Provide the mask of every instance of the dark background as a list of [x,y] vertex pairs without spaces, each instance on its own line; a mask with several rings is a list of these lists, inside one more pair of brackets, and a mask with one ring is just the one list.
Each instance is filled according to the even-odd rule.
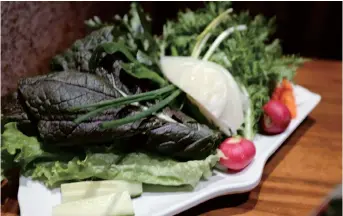
[[[267,17],[276,17],[277,30],[274,36],[281,39],[283,47],[285,53],[298,53],[303,56],[326,59],[342,60],[342,2],[327,2],[323,1],[313,2],[294,2],[271,2],[255,1],[235,2],[232,3],[234,11],[249,11],[251,15],[262,14]],[[175,19],[179,10],[185,10],[188,8],[193,10],[204,6],[204,2],[198,1],[185,1],[183,2],[179,1],[177,2],[141,2],[145,10],[152,16],[153,22],[153,29],[154,33],[158,34],[162,32],[162,25],[169,19]],[[117,2],[110,5],[109,8],[120,5],[122,9],[119,13],[126,12],[129,7],[130,2]],[[107,19],[111,17],[113,13],[107,11],[102,13],[99,16]]]
[[[277,30],[275,36],[281,39],[283,47],[285,53],[298,53],[303,56],[320,58],[325,59],[331,59],[342,60],[342,2],[258,2],[254,2],[233,2],[233,9],[236,11],[249,10],[252,15],[262,14],[268,17],[276,16]],[[154,5],[153,15],[156,21],[154,28],[161,31],[160,26],[164,23],[166,18],[171,19],[175,17],[179,9],[189,8],[193,9],[203,6],[202,2],[161,2],[157,3],[149,3]]]
[[[83,37],[87,32],[83,21],[97,15],[101,18],[108,19],[115,14],[123,14],[128,11],[130,2],[1,2],[1,72],[2,78],[1,95],[4,95],[15,88],[20,78],[48,72],[50,59],[55,55],[71,45],[77,39]],[[299,54],[305,57],[336,60],[342,60],[342,2],[321,2],[233,2],[234,11],[249,10],[252,15],[260,13],[268,17],[276,16],[277,30],[275,36],[281,39],[284,52],[288,54]],[[204,2],[141,2],[145,10],[150,13],[153,19],[153,29],[155,33],[161,32],[163,23],[168,19],[175,18],[178,10],[195,9],[203,6]]]

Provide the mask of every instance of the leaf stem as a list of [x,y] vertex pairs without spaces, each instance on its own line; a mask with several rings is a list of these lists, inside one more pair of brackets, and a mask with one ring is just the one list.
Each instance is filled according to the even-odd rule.
[[197,41],[193,49],[191,56],[196,58],[199,57],[200,54],[203,47],[206,43],[210,36],[210,31],[214,28],[223,20],[228,16],[228,14],[232,12],[233,10],[234,9],[230,8],[229,9],[223,12],[219,15],[213,20],[211,22],[197,38]]
[[235,31],[242,31],[247,29],[247,26],[245,25],[239,25],[235,27],[231,27],[222,32],[216,39],[212,44],[208,51],[206,53],[204,57],[203,56],[203,60],[208,60],[215,50],[220,44],[223,40],[224,40],[231,34]]

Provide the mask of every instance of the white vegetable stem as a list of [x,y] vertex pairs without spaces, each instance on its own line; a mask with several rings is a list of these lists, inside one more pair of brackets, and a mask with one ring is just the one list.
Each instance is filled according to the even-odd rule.
[[191,56],[195,58],[198,58],[200,54],[202,49],[210,37],[211,35],[211,33],[208,33],[203,39],[203,40],[197,42],[197,43],[194,48]]
[[218,36],[209,49],[206,53],[204,57],[203,56],[203,60],[208,60],[215,50],[220,44],[223,40],[224,40],[231,34],[235,31],[242,31],[247,29],[247,26],[245,25],[239,25],[235,27],[231,27],[227,29]]
[[252,106],[250,102],[249,95],[245,86],[241,84],[240,86],[244,97],[246,101],[245,100],[244,109],[245,114],[244,125],[245,123],[244,131],[243,133],[245,138],[249,140],[253,140],[254,136],[254,133],[252,129],[253,128],[251,119],[253,118],[252,113]]
[[228,16],[228,14],[232,12],[234,10],[231,8],[222,13],[213,20],[212,21],[204,30],[199,36],[198,35],[197,41],[193,49],[191,56],[197,58],[198,58],[204,45],[205,45],[207,41],[211,35],[210,31],[214,28],[223,20]]

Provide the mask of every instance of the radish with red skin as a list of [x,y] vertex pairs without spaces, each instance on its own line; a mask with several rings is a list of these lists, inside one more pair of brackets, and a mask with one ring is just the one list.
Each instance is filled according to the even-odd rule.
[[225,167],[234,170],[240,170],[244,168],[250,164],[254,157],[256,153],[256,149],[253,143],[249,140],[243,138],[237,137],[230,137],[232,138],[228,138],[220,144],[219,148],[224,155],[225,156],[220,159],[220,164]]
[[279,134],[285,131],[290,123],[291,121],[291,114],[287,106],[280,102],[276,100],[271,100],[267,103],[263,107],[264,114],[261,120],[261,126],[264,132],[271,135]]

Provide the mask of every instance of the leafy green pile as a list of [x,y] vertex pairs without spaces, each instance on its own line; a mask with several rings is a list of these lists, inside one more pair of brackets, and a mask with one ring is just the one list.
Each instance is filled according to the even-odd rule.
[[91,179],[115,179],[136,181],[151,184],[173,186],[186,185],[195,186],[202,177],[206,178],[211,176],[211,169],[219,159],[219,154],[209,156],[203,160],[195,160],[184,162],[179,162],[168,158],[146,153],[132,153],[126,154],[116,151],[112,148],[90,148],[85,151],[79,151],[76,155],[56,149],[48,152],[44,149],[36,137],[29,137],[20,132],[17,128],[15,122],[6,124],[2,137],[1,156],[8,161],[13,161],[12,167],[21,167],[22,174],[43,182],[50,187],[54,187],[59,185],[64,182]]
[[[213,132],[205,125],[200,125],[192,119],[184,119],[185,115],[175,110],[169,114],[158,113],[142,121],[133,122],[136,117],[135,112],[129,112],[130,108],[121,110],[119,106],[141,101],[137,99],[154,99],[158,96],[163,96],[166,100],[170,100],[166,94],[173,90],[171,96],[179,95],[181,91],[170,85],[159,73],[159,47],[155,38],[148,32],[149,26],[148,17],[143,15],[142,9],[137,4],[133,4],[129,13],[121,18],[116,16],[116,23],[103,23],[98,19],[87,21],[94,30],[84,38],[76,41],[69,49],[53,58],[51,66],[51,73],[45,76],[29,78],[23,81],[23,89],[31,88],[30,92],[24,92],[29,100],[24,102],[34,106],[38,105],[38,109],[30,110],[37,118],[45,122],[43,127],[39,128],[40,134],[35,137],[29,137],[23,134],[17,127],[19,122],[6,124],[2,139],[2,174],[12,167],[19,167],[23,175],[43,182],[47,185],[53,187],[67,181],[75,181],[87,179],[122,179],[139,181],[144,183],[164,185],[196,185],[202,177],[208,177],[211,173],[211,169],[219,159],[218,155],[212,155],[220,138],[219,133]],[[111,144],[109,148],[101,147],[95,149],[83,143],[81,137],[86,137],[83,141],[88,142],[97,138],[100,145],[104,145],[101,140],[107,137],[117,137],[115,142],[125,146],[132,135],[137,135],[132,141],[140,141],[140,143],[128,143],[132,146],[138,146],[142,149],[145,144],[151,149],[158,150],[169,156],[157,156],[147,152],[129,153],[119,152],[116,144]],[[118,116],[128,116],[119,120],[119,124],[123,124],[130,120],[133,124],[127,124],[117,129],[105,130],[98,138],[100,129],[93,125],[102,125],[100,120],[113,118],[111,112],[116,113],[119,109]],[[122,74],[118,75],[118,70],[122,69],[130,76],[140,80],[149,80],[148,89],[161,88],[156,92],[152,91],[143,93],[141,87],[128,79],[122,81]],[[52,142],[56,140],[68,142],[72,139],[76,140],[75,145],[84,146],[76,151],[71,148],[62,150]],[[80,106],[84,105],[94,111],[82,116],[74,117],[75,122],[69,120],[80,110]],[[148,103],[133,105],[144,110],[137,115],[145,114],[151,109],[160,110]],[[110,112],[105,112],[101,115],[89,120],[91,114],[100,114],[101,110],[91,108],[95,107],[101,109],[111,107]],[[185,156],[189,160],[181,162],[170,158],[175,153]],[[45,97],[61,106],[53,107],[50,103],[46,104],[44,100],[36,100],[38,94],[43,94],[37,98]],[[109,104],[100,97],[107,99],[118,94],[122,94]],[[50,83],[53,79],[53,85],[59,85],[58,92]],[[109,83],[114,88],[110,90],[104,87]],[[45,109],[58,112],[51,116],[51,112],[45,112]],[[87,104],[87,101],[100,101],[96,104]],[[85,91],[75,90],[75,86],[85,89]],[[170,115],[176,115],[178,122],[172,119]],[[118,121],[109,121],[104,123],[118,124]],[[83,123],[80,127],[74,127],[79,121]],[[100,98],[93,97],[91,92],[95,92]],[[69,109],[72,104],[76,104],[75,110]],[[168,103],[160,104],[158,108],[163,108]],[[27,119],[22,119],[31,124],[35,124]],[[9,119],[19,121],[18,117]],[[77,77],[83,77],[81,82]],[[113,105],[118,107],[113,111]],[[89,137],[93,132],[95,137]],[[98,85],[101,81],[105,85]],[[32,96],[33,90],[37,92]],[[144,128],[151,129],[146,132]],[[167,134],[163,133],[167,129]]]
[[[164,26],[162,36],[152,36],[151,31],[150,19],[138,4],[132,4],[130,12],[122,17],[116,16],[114,23],[105,23],[96,17],[85,22],[94,30],[88,36],[75,42],[71,47],[54,58],[51,65],[52,72],[62,72],[69,77],[68,73],[95,74],[97,78],[104,78],[121,97],[98,102],[94,104],[86,104],[82,107],[75,107],[76,111],[91,109],[89,113],[75,118],[75,123],[83,122],[108,109],[124,105],[133,104],[141,110],[133,115],[120,119],[112,120],[99,125],[106,129],[119,126],[153,115],[170,123],[178,123],[158,111],[167,106],[172,107],[181,112],[186,112],[190,105],[180,90],[169,84],[161,72],[159,61],[160,55],[190,56],[215,62],[226,68],[234,77],[242,90],[242,97],[246,98],[245,105],[245,121],[239,133],[250,140],[258,131],[258,122],[262,113],[261,107],[270,99],[270,94],[276,83],[285,77],[291,81],[297,68],[305,60],[295,56],[283,56],[279,40],[271,41],[270,37],[274,30],[274,20],[267,20],[261,16],[252,17],[247,13],[234,13],[229,2],[207,2],[205,8],[194,11],[179,12],[177,20],[167,22]],[[219,155],[208,155],[206,159],[182,162],[148,153],[122,153],[117,151],[114,146],[93,148],[89,147],[77,152],[63,151],[59,148],[48,149],[35,137],[26,136],[17,129],[16,123],[8,123],[2,135],[2,172],[10,167],[20,167],[22,174],[41,181],[50,186],[56,186],[63,182],[97,178],[133,180],[151,184],[170,185],[196,185],[200,178],[209,176],[214,165],[219,159]],[[118,68],[145,85],[133,89],[114,79],[114,74]],[[192,147],[197,151],[210,148],[210,152],[217,147],[215,143],[208,146],[207,136],[182,148],[188,155],[193,154]],[[165,151],[166,146],[178,152],[181,147],[167,142],[155,143],[160,150]],[[201,124],[204,118],[199,112],[187,112]],[[189,124],[189,130],[199,130],[199,125]],[[72,110],[66,109],[65,112],[73,115]]]
[[[270,99],[270,95],[276,84],[284,77],[292,81],[297,68],[304,63],[304,59],[294,55],[283,56],[279,39],[271,40],[271,37],[275,30],[275,19],[268,20],[261,15],[254,17],[250,16],[248,12],[234,13],[230,2],[207,2],[204,8],[194,11],[179,12],[177,19],[173,21],[169,21],[164,25],[162,36],[151,36],[151,28],[149,16],[145,16],[140,5],[132,4],[130,12],[122,18],[116,16],[116,25],[102,23],[97,17],[86,22],[92,28],[101,28],[95,34],[100,35],[98,40],[86,38],[82,43],[75,43],[73,49],[73,58],[68,50],[61,56],[57,56],[54,60],[53,68],[56,68],[56,61],[60,68],[68,69],[65,65],[70,64],[70,59],[75,59],[74,65],[87,65],[84,70],[95,72],[104,53],[111,54],[118,52],[126,56],[131,61],[120,65],[126,72],[139,79],[148,79],[162,88],[169,83],[163,78],[159,64],[159,56],[163,55],[184,56],[190,56],[215,62],[226,68],[234,77],[241,87],[245,100],[245,121],[239,132],[242,136],[252,140],[259,129],[258,122],[262,113],[261,107]],[[187,113],[200,122],[204,123],[204,117],[199,113]],[[112,34],[112,40],[117,42],[108,42],[108,32],[111,28]],[[145,112],[144,116],[152,114],[152,110]],[[94,41],[100,42],[95,50]],[[186,101],[186,109],[191,104]],[[173,91],[168,95],[173,95]]]
[[[270,93],[274,88],[275,84],[285,77],[292,81],[297,68],[304,62],[304,59],[296,56],[283,56],[281,47],[278,39],[271,41],[271,37],[275,29],[275,19],[268,20],[260,15],[254,17],[250,16],[248,12],[236,13],[232,12],[231,2],[208,2],[205,7],[194,12],[189,10],[178,14],[177,20],[173,21],[168,21],[164,27],[163,34],[163,38],[160,42],[164,55],[172,55],[200,57],[217,63],[223,66],[233,75],[244,91],[248,92],[249,98],[249,106],[245,114],[245,122],[241,130],[241,135],[249,139],[253,139],[254,135],[258,132],[258,122],[262,113],[261,107],[270,99]],[[212,53],[208,51],[214,44],[219,35],[231,28],[238,28],[245,27],[245,30],[233,30],[231,34],[220,43]],[[199,45],[204,38],[208,40],[200,46]],[[216,24],[214,28],[210,28],[214,23]]]

